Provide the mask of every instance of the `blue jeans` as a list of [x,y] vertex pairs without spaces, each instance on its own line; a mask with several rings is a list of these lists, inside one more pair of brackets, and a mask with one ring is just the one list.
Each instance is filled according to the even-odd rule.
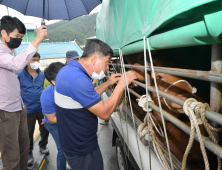
[[57,124],[44,123],[45,128],[49,131],[54,139],[55,142],[58,150],[57,157],[57,170],[66,170],[66,159],[62,150],[60,146],[58,133]]

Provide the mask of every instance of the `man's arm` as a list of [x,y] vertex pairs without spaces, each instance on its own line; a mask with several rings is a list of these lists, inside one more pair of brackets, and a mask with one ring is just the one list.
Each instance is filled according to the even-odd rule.
[[43,25],[37,29],[37,33],[35,38],[31,43],[35,48],[39,48],[38,47],[43,40],[43,39],[47,37],[48,33],[47,31],[47,27],[44,25]]
[[100,95],[111,85],[112,85],[118,81],[119,79],[120,81],[121,74],[119,73],[115,74],[112,74],[108,80],[104,83],[98,87],[95,88],[96,92]]
[[57,121],[56,112],[52,114],[46,114],[44,113],[47,119],[50,123],[51,124],[57,124]]
[[33,56],[37,51],[37,49],[42,40],[47,36],[47,29],[42,29],[46,26],[42,26],[38,28],[36,37],[35,38],[28,47],[24,50],[18,55],[15,58],[13,55],[7,54],[1,50],[0,51],[0,67],[2,68],[11,69],[17,71],[22,70],[29,62]]
[[[105,102],[101,101],[88,109],[91,112],[100,118],[104,120],[107,120],[111,115],[117,106],[121,98],[122,94],[124,90],[124,85],[123,76],[122,76],[112,94]],[[137,78],[134,72],[132,71],[128,71],[130,72],[126,72],[127,84],[129,85],[132,81],[133,80]]]

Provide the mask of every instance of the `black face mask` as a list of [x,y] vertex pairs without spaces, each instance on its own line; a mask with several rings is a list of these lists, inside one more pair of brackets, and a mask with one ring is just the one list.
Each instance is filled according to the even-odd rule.
[[20,38],[14,38],[10,37],[10,41],[8,42],[5,41],[5,42],[8,46],[8,47],[12,49],[17,48],[19,47],[22,41],[22,39]]

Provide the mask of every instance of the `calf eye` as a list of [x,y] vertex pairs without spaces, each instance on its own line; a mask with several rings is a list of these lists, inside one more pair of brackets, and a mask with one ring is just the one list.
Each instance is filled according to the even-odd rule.
[[164,77],[160,75],[157,76],[158,79],[162,79]]

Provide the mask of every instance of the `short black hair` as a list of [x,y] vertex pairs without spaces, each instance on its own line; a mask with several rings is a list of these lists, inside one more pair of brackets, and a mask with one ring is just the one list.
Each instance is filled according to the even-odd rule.
[[81,58],[86,57],[88,57],[95,53],[99,53],[103,55],[103,57],[108,55],[109,53],[111,58],[113,55],[113,51],[108,44],[107,44],[100,40],[96,39],[93,40],[90,40],[86,45],[82,56],[81,57]]
[[3,16],[1,20],[0,31],[3,30],[5,30],[6,31],[8,35],[12,32],[17,28],[19,32],[19,33],[24,34],[26,33],[26,29],[25,26],[18,18],[9,16]]
[[37,57],[41,58],[39,53],[37,52],[36,52],[33,57]]
[[56,81],[55,80],[57,75],[60,69],[64,66],[66,65],[60,62],[53,62],[55,63],[51,63],[46,69],[45,67],[44,74],[46,79],[51,83],[52,80]]

